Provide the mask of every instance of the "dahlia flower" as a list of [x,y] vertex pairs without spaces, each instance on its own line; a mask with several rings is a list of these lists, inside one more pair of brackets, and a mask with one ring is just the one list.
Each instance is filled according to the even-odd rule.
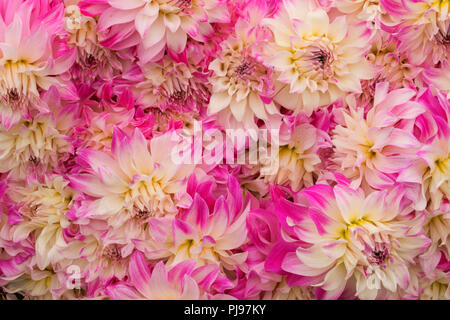
[[0,299],[185,299],[226,300],[323,299],[450,299],[450,33],[450,0],[0,0]]
[[422,190],[421,195],[424,200],[431,200],[431,208],[434,210],[438,209],[444,199],[449,199],[450,195],[450,141],[448,137],[435,138],[432,143],[424,145],[417,153],[418,158],[401,172],[397,181],[404,182],[417,183],[421,185]]
[[342,97],[349,92],[361,92],[360,80],[365,80],[374,77],[372,66],[363,58],[368,49],[371,33],[363,23],[349,26],[345,16],[338,16],[331,23],[329,17],[325,11],[315,5],[313,1],[287,0],[275,16],[264,20],[266,25],[272,30],[274,38],[273,42],[274,50],[273,54],[265,59],[265,64],[274,68],[277,72],[276,94],[274,100],[286,108],[296,111],[302,110],[309,115],[319,107],[327,105]]
[[361,190],[356,190],[344,185],[338,185],[333,188],[326,185],[315,185],[300,192],[308,201],[302,205],[282,200],[278,205],[277,212],[281,215],[295,237],[304,242],[296,251],[286,255],[282,262],[283,270],[301,276],[302,282],[318,286],[326,292],[323,298],[338,298],[343,292],[348,281],[356,281],[355,294],[359,299],[373,299],[391,292],[395,293],[398,288],[406,289],[410,286],[409,266],[414,264],[414,258],[424,252],[431,241],[424,235],[422,228],[425,221],[423,214],[415,213],[409,203],[404,201],[405,190],[400,188],[389,191],[377,191],[365,196]]
[[0,49],[1,53],[0,64],[0,94],[2,100],[0,104],[0,121],[8,129],[20,120],[20,116],[29,119],[31,110],[39,106],[40,90],[47,90],[53,85],[72,90],[59,76],[70,68],[76,57],[75,51],[62,48],[57,51],[56,47],[60,46],[59,41],[55,35],[63,29],[62,22],[59,18],[64,9],[62,4],[53,8],[43,16],[39,16],[27,2],[20,4],[15,2],[16,11],[11,10],[1,14],[0,33]]
[[58,251],[66,245],[62,233],[63,229],[69,226],[70,222],[65,216],[69,209],[73,195],[73,191],[67,187],[69,181],[64,181],[61,176],[54,176],[52,177],[45,177],[45,183],[41,184],[36,181],[30,181],[24,186],[19,185],[12,187],[8,190],[8,194],[11,199],[20,205],[19,212],[21,216],[21,221],[13,226],[13,241],[18,242],[26,239],[33,234],[32,238],[35,239],[36,259],[37,266],[42,270],[52,263],[58,262],[62,257]]
[[[194,259],[198,266],[209,264],[218,264],[228,269],[233,269],[234,265],[243,263],[246,258],[246,252],[236,253],[232,250],[239,248],[246,240],[247,231],[245,222],[249,207],[243,201],[238,182],[230,176],[227,185],[227,192],[216,199],[211,197],[210,192],[217,192],[217,190],[211,190],[211,182],[207,181],[196,186],[195,178],[191,178],[189,185],[190,193],[197,189],[198,193],[192,194],[193,200],[191,207],[178,218],[151,218],[149,222],[149,234],[154,244],[149,245],[149,241],[145,240],[138,247],[145,252],[150,259],[169,258],[167,264],[172,265],[187,259]],[[146,243],[149,248],[140,246]]]
[[74,77],[79,79],[83,82],[94,79],[99,75],[105,80],[112,79],[115,70],[122,70],[122,62],[118,56],[110,50],[99,45],[97,34],[97,23],[94,18],[83,15],[77,5],[77,1],[65,1],[65,29],[69,35],[67,41],[70,46],[75,46],[78,52],[76,62],[71,72]]
[[[280,274],[281,268],[272,262],[278,260],[274,256],[282,255],[285,251],[285,247],[280,240],[282,239],[282,231],[277,217],[274,213],[275,209],[274,201],[277,190],[274,186],[271,190],[271,197],[262,200],[259,204],[261,207],[253,209],[249,212],[247,219],[247,224],[249,243],[246,249],[248,256],[246,262],[250,271],[246,276],[244,286],[242,297],[254,296],[256,300],[257,298],[267,299],[281,299],[303,297],[302,293],[306,293],[309,288],[291,287],[286,282],[286,277]],[[236,295],[236,289],[231,290],[235,296],[240,297]]]
[[183,112],[176,109],[167,109],[163,111],[159,108],[146,108],[145,111],[152,115],[154,123],[152,133],[156,134],[165,132],[175,126],[179,126],[185,128],[183,129],[189,130],[194,127],[194,122],[198,121],[199,117],[197,111],[189,111]]
[[[264,175],[265,181],[269,183],[275,183],[278,185],[290,185],[294,191],[298,191],[304,186],[309,186],[313,185],[313,173],[318,171],[318,166],[322,163],[318,151],[323,148],[330,147],[329,138],[325,133],[298,116],[293,118],[288,125],[286,135],[281,134],[280,145],[278,153],[278,162],[275,168],[266,168],[267,175]],[[274,154],[271,150],[270,155]],[[268,164],[274,166],[274,163]],[[282,131],[286,128],[282,127]]]
[[[210,63],[209,68],[213,73],[210,79],[212,86],[212,92],[208,107],[208,114],[217,114],[219,121],[228,128],[233,123],[238,123],[247,128],[256,129],[255,118],[269,123],[278,121],[274,118],[279,112],[272,100],[274,89],[272,77],[272,70],[263,65],[263,61],[260,56],[264,47],[260,44],[268,38],[267,33],[256,24],[260,21],[253,21],[249,19],[240,18],[236,23],[235,33],[221,44],[220,54]],[[265,8],[258,8],[259,3],[250,3],[248,9],[254,8],[253,13],[257,11],[263,19]]]
[[445,61],[447,62],[443,62],[440,68],[434,68],[430,67],[424,70],[422,76],[427,83],[430,84],[442,92],[447,94],[447,99],[450,99],[450,61]]
[[134,223],[153,217],[169,215],[176,215],[178,206],[183,207],[189,205],[189,197],[185,194],[186,187],[183,181],[194,171],[194,166],[189,164],[175,164],[171,157],[172,150],[177,147],[177,142],[172,139],[172,131],[154,138],[148,144],[141,132],[136,128],[131,137],[115,127],[112,140],[111,154],[91,149],[84,149],[77,152],[78,157],[88,164],[89,172],[72,175],[70,179],[72,186],[90,196],[94,199],[88,206],[74,215],[85,220],[85,218],[106,219],[110,225],[117,228],[127,222]]
[[449,276],[448,271],[450,267],[450,261],[448,256],[443,255],[438,263],[434,265],[434,269],[427,272],[426,276],[420,278],[420,285],[421,291],[419,299],[424,300],[446,300],[450,299],[450,280]]
[[425,284],[420,297],[421,300],[450,300],[450,280],[447,274],[441,271],[439,272],[439,276],[435,276],[435,279],[429,280],[426,287]]
[[163,300],[195,300],[208,298],[204,291],[210,287],[222,287],[226,288],[226,284],[219,280],[218,286],[214,283],[217,278],[217,270],[208,266],[201,268],[195,268],[195,261],[191,260],[186,260],[168,268],[161,262],[157,263],[151,271],[142,253],[137,251],[131,256],[129,275],[133,288],[125,283],[117,283],[107,288],[107,294],[114,299],[140,299]]
[[362,184],[375,188],[382,188],[395,182],[395,175],[399,173],[413,162],[421,145],[414,135],[408,130],[408,126],[398,125],[402,121],[412,121],[419,115],[425,112],[426,108],[412,99],[416,94],[415,90],[404,88],[393,90],[389,92],[387,83],[380,83],[376,86],[373,106],[366,114],[363,108],[356,109],[353,105],[348,110],[340,109],[342,119],[333,131],[332,140],[335,152],[333,159],[344,175],[352,181],[352,186],[357,187]]
[[152,107],[159,108],[163,111],[176,110],[180,112],[194,111],[198,113],[209,99],[208,85],[206,79],[208,75],[197,66],[190,63],[180,62],[176,62],[166,56],[161,62],[157,63],[150,62],[141,67],[144,79],[137,84],[134,90],[137,96],[137,101],[145,107]]
[[406,53],[412,63],[432,65],[448,60],[450,49],[449,43],[450,39],[450,16],[449,5],[447,1],[442,1],[422,0],[418,1],[412,0],[379,0],[386,13],[382,19],[384,29],[388,32],[393,33],[395,37],[399,39],[399,50]]
[[[58,167],[58,163],[68,158],[73,151],[71,133],[73,128],[72,126],[77,123],[75,110],[69,106],[62,108],[60,106],[61,101],[53,95],[54,91],[50,90],[47,95],[48,99],[47,112],[39,114],[29,120],[22,120],[11,127],[0,127],[0,172],[9,172],[17,177],[25,178],[27,174],[35,174],[40,175],[50,170],[54,170]],[[40,101],[43,106],[45,101]]]
[[179,54],[186,48],[187,35],[197,41],[206,41],[214,32],[211,23],[227,23],[229,19],[229,13],[225,2],[221,0],[208,0],[204,1],[194,0],[185,1],[173,0],[132,0],[125,2],[121,0],[85,0],[78,3],[82,13],[88,16],[100,16],[98,22],[98,28],[102,45],[115,50],[128,48],[138,45],[137,52],[140,60],[144,63],[161,59],[166,48],[173,54]]
[[82,138],[81,148],[92,149],[103,151],[107,151],[111,149],[114,127],[118,127],[125,132],[131,133],[133,131],[129,129],[129,124],[132,122],[134,114],[134,110],[122,110],[118,112],[107,111],[99,113],[88,111],[89,117],[88,115],[89,123],[85,126],[76,127],[76,132],[78,137]]
[[379,18],[384,12],[383,8],[380,5],[380,0],[336,0],[335,3],[338,10],[343,13],[349,15],[347,16],[354,19],[357,21],[366,21],[371,23],[378,27],[379,21],[378,23]]
[[446,202],[441,205],[440,208],[427,214],[427,221],[424,227],[425,232],[431,241],[430,246],[425,253],[421,255],[420,260],[423,272],[427,275],[432,274],[441,261],[444,256],[450,258],[450,203]]
[[408,88],[416,89],[416,83],[419,83],[421,73],[423,69],[419,67],[412,65],[405,54],[398,51],[397,45],[395,40],[392,36],[385,33],[381,33],[373,40],[371,48],[366,57],[374,66],[376,68],[375,77],[372,79],[362,81],[362,104],[372,103],[377,83],[382,82],[388,82],[391,89]]
[[290,286],[284,281],[274,290],[272,299],[275,300],[311,300],[315,299],[315,295],[313,287]]

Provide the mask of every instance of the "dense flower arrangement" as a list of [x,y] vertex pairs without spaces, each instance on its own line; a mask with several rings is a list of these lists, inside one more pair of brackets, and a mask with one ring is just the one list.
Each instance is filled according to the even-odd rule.
[[0,296],[10,299],[450,299],[450,1],[439,0],[0,0]]

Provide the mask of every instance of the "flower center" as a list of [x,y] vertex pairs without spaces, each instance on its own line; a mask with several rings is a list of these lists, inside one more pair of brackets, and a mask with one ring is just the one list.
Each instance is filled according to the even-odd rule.
[[386,259],[389,257],[389,250],[388,246],[384,243],[376,243],[375,245],[375,249],[372,250],[370,256],[369,254],[368,259],[369,263],[384,267]]
[[[188,9],[192,9],[192,0],[160,0],[160,11],[166,13],[178,13]],[[150,3],[153,1],[151,0],[147,0],[146,3]]]
[[331,55],[326,51],[322,48],[318,48],[317,50],[311,52],[312,55],[311,58],[313,62],[313,63],[318,64],[321,69],[323,69],[329,64],[331,59]]
[[85,64],[86,66],[90,66],[94,65],[96,61],[95,57],[91,54],[88,54],[85,59]]
[[440,44],[446,46],[450,46],[450,27],[449,25],[446,32],[440,29],[439,30],[439,31],[435,36],[436,41]]
[[0,92],[3,99],[8,105],[20,108],[28,101],[32,94],[30,91],[37,92],[36,83],[36,78],[31,70],[32,66],[28,64],[26,60],[22,59],[16,60],[18,61],[7,60],[3,67],[5,67],[0,72]]
[[34,165],[36,165],[40,162],[39,161],[36,156],[32,155],[29,157],[29,161]]
[[249,59],[245,59],[244,61],[235,68],[235,75],[239,78],[245,78],[250,75],[254,72],[255,67],[251,60]]
[[9,89],[7,94],[10,102],[17,102],[21,99],[20,98],[19,94],[16,88],[11,88],[13,89]]
[[227,77],[233,81],[239,87],[248,87],[255,88],[263,82],[265,83],[264,79],[267,77],[268,72],[266,68],[254,58],[250,56],[245,55],[241,58],[238,58],[237,63],[230,61],[231,62],[230,66],[227,71]]
[[104,247],[103,254],[104,256],[112,260],[117,260],[121,258],[121,254],[119,248],[118,249],[117,245],[110,245],[105,248]]
[[151,212],[150,210],[146,208],[140,209],[136,207],[135,206],[133,213],[134,211],[134,217],[138,219],[142,219],[142,220],[146,219],[151,216]]
[[185,91],[181,89],[180,90],[173,92],[170,96],[170,98],[174,100],[179,101],[185,100],[185,99],[187,95],[186,91]]
[[448,159],[437,159],[435,162],[435,164],[439,171],[440,171],[445,174],[446,173],[449,171],[450,157],[446,158]]
[[175,0],[171,2],[174,4],[173,5],[183,10],[184,9],[190,8],[192,5],[192,0]]
[[325,80],[330,78],[334,75],[333,65],[335,58],[331,45],[325,41],[327,39],[319,39],[311,42],[309,45],[295,50],[293,58],[297,71],[301,76],[315,80]]
[[353,251],[355,255],[360,257],[361,260],[365,265],[365,261],[371,266],[386,268],[386,264],[391,256],[390,248],[391,248],[389,236],[384,234],[375,232],[376,233],[369,232],[366,227],[368,223],[374,226],[374,223],[363,218],[349,222],[351,223],[344,229],[342,231],[340,236],[348,241],[348,248]]

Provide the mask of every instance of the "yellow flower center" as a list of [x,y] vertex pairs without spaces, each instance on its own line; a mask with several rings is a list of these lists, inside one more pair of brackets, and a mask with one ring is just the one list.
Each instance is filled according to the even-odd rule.
[[448,158],[444,159],[437,159],[435,162],[436,168],[441,172],[445,174],[449,172],[450,162],[450,155]]

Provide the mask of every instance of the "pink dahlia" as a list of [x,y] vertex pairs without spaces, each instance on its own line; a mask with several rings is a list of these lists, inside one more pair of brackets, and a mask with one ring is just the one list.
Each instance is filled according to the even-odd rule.
[[190,300],[207,299],[211,296],[207,292],[222,291],[230,287],[230,283],[227,283],[223,277],[218,276],[218,272],[217,267],[209,265],[195,269],[195,260],[186,260],[170,267],[165,266],[163,262],[159,262],[151,269],[143,254],[137,251],[133,253],[130,262],[129,279],[129,284],[120,282],[112,285],[106,288],[107,295],[114,299],[140,299],[163,300]]
[[119,129],[115,128],[112,141],[111,152],[88,149],[78,150],[77,155],[81,163],[86,165],[84,171],[70,176],[71,186],[88,196],[79,208],[75,208],[71,214],[73,219],[79,220],[79,224],[86,224],[91,220],[98,220],[108,224],[102,227],[108,229],[107,238],[119,238],[126,242],[143,232],[148,218],[153,217],[175,216],[180,208],[188,207],[192,200],[186,192],[186,182],[189,176],[194,172],[195,166],[191,164],[175,163],[171,156],[171,152],[177,147],[177,143],[172,137],[172,131],[153,138],[149,143],[137,128],[130,137]]
[[50,5],[47,1],[43,1],[42,6],[28,2],[12,2],[7,1],[8,10],[0,12],[0,93],[1,98],[0,109],[0,121],[7,129],[18,122],[22,116],[29,120],[32,110],[40,107],[39,99],[40,92],[47,90],[54,85],[73,98],[73,93],[70,84],[63,80],[60,76],[70,68],[76,57],[76,51],[65,48],[60,36],[63,30],[62,16],[64,12],[63,4],[55,5]]
[[261,19],[263,19],[268,9],[263,2],[254,1],[247,3],[247,15],[237,20],[234,33],[221,43],[219,53],[215,59],[210,63],[209,68],[212,72],[210,80],[212,87],[212,92],[208,107],[208,114],[217,114],[218,121],[225,127],[236,127],[257,128],[256,120],[262,120],[269,126],[277,128],[279,123],[279,111],[272,100],[274,94],[273,71],[264,65],[264,53],[266,49],[265,45],[270,36],[270,32],[259,25]]
[[389,83],[379,83],[376,87],[373,105],[367,113],[363,108],[357,108],[353,103],[349,107],[336,110],[338,124],[332,134],[332,141],[334,148],[333,160],[342,173],[352,180],[352,186],[357,187],[361,185],[380,189],[394,183],[396,176],[413,162],[421,145],[410,128],[416,117],[425,112],[426,108],[421,104],[412,100],[416,95],[416,90],[404,88],[388,91]]
[[175,218],[150,218],[148,236],[150,240],[139,241],[137,245],[150,259],[158,259],[163,258],[168,259],[168,264],[175,264],[187,259],[193,259],[198,266],[209,264],[217,264],[226,269],[233,270],[236,264],[241,264],[246,260],[247,252],[236,252],[247,239],[246,218],[250,207],[243,199],[239,185],[235,178],[230,175],[226,190],[214,189],[211,180],[198,184],[192,176],[189,182],[188,191],[193,199],[191,207]]
[[[305,198],[298,204],[283,200],[279,202],[277,210],[283,222],[290,233],[293,240],[298,239],[303,243],[294,252],[286,254],[281,265],[283,270],[299,276],[302,283],[318,286],[325,292],[324,298],[338,298],[345,291],[353,290],[355,296],[361,299],[372,299],[396,292],[398,288],[407,289],[410,285],[409,267],[415,264],[415,258],[425,251],[430,242],[423,232],[424,215],[413,211],[410,201],[405,201],[405,190],[401,188],[374,192],[366,195],[360,190],[354,190],[348,186],[339,184],[333,188],[327,185],[318,185],[305,189],[301,193]],[[346,286],[350,281],[355,283],[354,289]]]
[[78,3],[82,13],[88,16],[99,16],[98,29],[101,35],[101,45],[116,50],[137,46],[138,55],[141,62],[156,61],[163,57],[166,47],[172,54],[178,54],[185,50],[188,35],[198,41],[205,41],[213,35],[213,29],[210,23],[229,23],[229,13],[225,1],[221,0],[149,0],[85,0]]
[[387,32],[392,33],[400,41],[399,50],[407,54],[410,61],[418,65],[423,63],[430,66],[447,60],[450,53],[450,13],[448,1],[416,0],[380,0],[381,5],[384,9],[386,13],[382,19],[383,23],[383,27]]

